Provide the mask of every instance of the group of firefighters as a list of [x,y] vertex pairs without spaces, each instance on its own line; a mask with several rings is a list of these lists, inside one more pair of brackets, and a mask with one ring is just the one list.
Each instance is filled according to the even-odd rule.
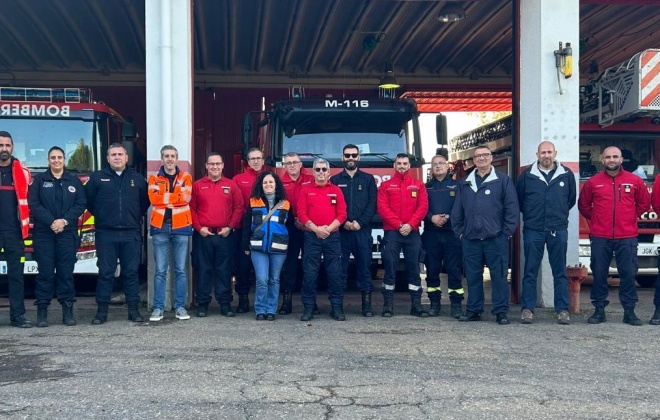
[[[86,207],[95,218],[98,273],[94,324],[105,324],[118,261],[130,320],[141,323],[138,271],[141,246],[141,220],[152,205],[150,225],[155,265],[152,323],[164,319],[167,268],[174,272],[174,311],[176,319],[190,319],[185,307],[188,284],[186,269],[192,235],[192,265],[196,272],[196,316],[207,317],[213,292],[223,316],[233,317],[232,271],[236,270],[237,313],[250,312],[251,270],[255,273],[254,312],[258,321],[292,313],[292,293],[296,286],[298,259],[302,253],[303,277],[301,295],[303,310],[301,321],[309,321],[320,312],[316,303],[317,280],[322,261],[326,269],[332,318],[344,322],[343,302],[350,256],[354,258],[364,317],[373,317],[371,264],[372,242],[370,222],[377,212],[383,222],[382,257],[384,265],[382,317],[392,317],[396,272],[403,251],[411,300],[410,314],[417,317],[440,316],[441,306],[440,271],[446,269],[451,316],[465,322],[480,320],[484,307],[483,266],[488,266],[492,287],[492,313],[499,325],[509,324],[509,243],[522,213],[524,265],[521,302],[521,323],[532,324],[537,303],[537,277],[546,247],[554,281],[554,303],[558,324],[569,324],[566,261],[569,210],[575,205],[590,224],[593,283],[591,297],[595,310],[587,323],[596,324],[606,321],[609,266],[614,254],[621,279],[619,297],[624,310],[623,323],[642,325],[634,310],[637,300],[635,285],[638,217],[651,207],[660,208],[660,184],[650,196],[643,179],[622,169],[623,156],[617,147],[607,147],[602,154],[603,171],[588,179],[577,201],[575,174],[556,159],[557,151],[549,140],[538,145],[537,160],[522,172],[516,185],[508,176],[493,169],[491,150],[478,146],[473,153],[474,170],[463,181],[452,178],[446,156],[436,154],[431,161],[432,178],[425,184],[410,176],[410,157],[403,152],[395,157],[394,175],[377,188],[373,176],[360,170],[359,146],[348,144],[342,150],[343,171],[331,177],[329,161],[317,157],[308,175],[297,153],[287,153],[281,161],[287,173],[280,177],[264,167],[264,152],[253,148],[247,153],[247,170],[231,179],[223,175],[224,159],[218,152],[207,155],[205,177],[193,183],[191,174],[178,167],[178,151],[171,144],[161,149],[162,167],[147,180],[127,166],[129,154],[121,144],[111,144],[106,155],[109,166],[92,174],[85,186],[65,169],[64,151],[56,145],[48,151],[48,170],[33,177],[13,155],[13,140],[8,132],[0,130],[0,204],[6,217],[0,227],[0,241],[7,263],[11,326],[28,328],[33,324],[26,319],[23,290],[24,240],[28,234],[30,212],[33,217],[33,250],[39,269],[35,291],[38,327],[48,327],[48,306],[54,296],[60,301],[64,325],[75,325],[73,274],[79,240],[78,219]],[[423,308],[419,262],[426,263],[429,309]],[[653,299],[656,309],[650,323],[660,326],[660,284]],[[466,310],[462,311],[464,272],[468,290]]]

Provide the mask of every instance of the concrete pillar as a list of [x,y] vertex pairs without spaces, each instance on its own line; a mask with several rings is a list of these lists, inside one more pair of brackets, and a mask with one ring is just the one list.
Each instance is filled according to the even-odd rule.
[[[520,76],[516,88],[519,95],[519,161],[522,168],[536,161],[537,145],[544,140],[553,141],[558,152],[557,159],[563,164],[571,168],[576,175],[576,183],[579,172],[579,72],[578,66],[579,50],[579,0],[519,0],[519,31],[518,44],[520,61],[518,71]],[[553,307],[553,278],[546,252],[539,276],[539,304],[545,307]],[[573,76],[567,79],[561,73],[558,81],[554,52],[559,46],[560,41],[565,46],[568,41],[573,49]],[[578,214],[576,205],[570,213],[568,233],[568,243],[567,264],[573,265],[578,263]],[[521,274],[524,262],[521,257]]]
[[[161,165],[160,150],[162,146],[170,144],[178,148],[179,160],[179,168],[191,172],[193,132],[193,39],[192,0],[145,0],[146,61],[147,147],[148,173],[157,172]],[[154,258],[149,237],[148,303],[151,308],[153,292]],[[172,272],[168,276],[167,292],[165,310],[171,309],[172,301]],[[189,290],[187,304],[191,302],[192,294],[190,263],[188,264]]]

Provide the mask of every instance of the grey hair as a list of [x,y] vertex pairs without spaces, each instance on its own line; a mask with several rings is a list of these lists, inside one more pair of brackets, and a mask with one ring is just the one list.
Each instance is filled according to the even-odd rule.
[[288,152],[283,156],[282,160],[284,163],[284,159],[286,159],[288,157],[293,157],[291,158],[299,157],[299,155],[295,152]]
[[330,164],[329,163],[326,159],[322,158],[316,158],[313,162],[312,168],[315,168],[318,163],[320,163],[325,164],[328,169],[330,168]]

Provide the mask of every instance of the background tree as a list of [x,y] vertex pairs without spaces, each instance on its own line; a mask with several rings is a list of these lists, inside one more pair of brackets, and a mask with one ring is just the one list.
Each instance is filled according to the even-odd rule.
[[80,172],[91,172],[93,168],[93,159],[91,149],[85,142],[84,138],[79,138],[78,144],[76,148],[69,158],[66,165],[67,169],[76,170]]

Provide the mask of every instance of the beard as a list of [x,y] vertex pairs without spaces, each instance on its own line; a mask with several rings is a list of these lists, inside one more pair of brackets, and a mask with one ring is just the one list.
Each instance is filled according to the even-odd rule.
[[0,161],[6,161],[10,159],[11,158],[11,154],[7,152],[0,152]]
[[357,162],[353,161],[345,161],[344,164],[345,169],[349,170],[353,170],[357,168]]
[[616,171],[620,169],[621,168],[621,164],[610,164],[612,165],[607,165],[605,166],[606,170],[611,171]]

